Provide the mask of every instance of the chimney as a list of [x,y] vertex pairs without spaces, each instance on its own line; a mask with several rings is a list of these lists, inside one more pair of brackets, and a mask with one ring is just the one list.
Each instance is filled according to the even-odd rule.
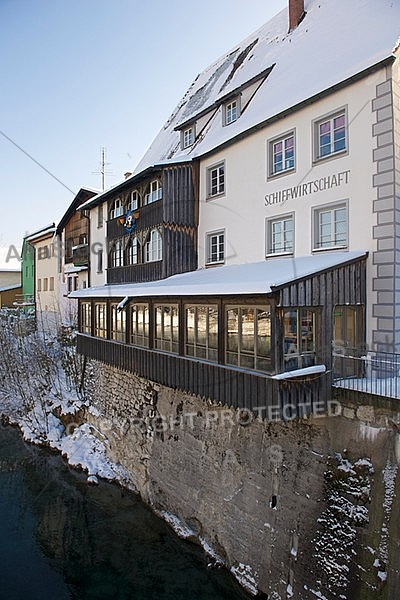
[[305,16],[304,5],[304,0],[289,0],[289,32],[295,29],[300,23]]

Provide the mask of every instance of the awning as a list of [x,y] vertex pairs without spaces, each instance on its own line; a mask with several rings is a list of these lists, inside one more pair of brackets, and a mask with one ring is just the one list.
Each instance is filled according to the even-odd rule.
[[129,298],[175,296],[212,296],[269,294],[288,283],[311,276],[324,271],[366,258],[369,253],[364,250],[359,251],[320,253],[312,256],[283,258],[275,258],[264,261],[202,269],[172,276],[168,278],[151,282],[127,284],[114,284],[82,289],[70,293],[68,297],[81,299],[100,298]]

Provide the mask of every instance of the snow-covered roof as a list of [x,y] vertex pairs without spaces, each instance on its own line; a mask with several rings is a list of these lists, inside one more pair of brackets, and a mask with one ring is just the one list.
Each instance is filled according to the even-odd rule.
[[14,290],[20,289],[22,286],[21,282],[20,284],[16,284],[4,287],[0,287],[0,293],[1,293]]
[[21,271],[21,253],[20,249],[13,246],[9,246],[5,247],[0,247],[0,272],[17,272]]
[[359,251],[321,254],[313,256],[275,259],[253,263],[238,264],[198,270],[186,273],[175,275],[165,279],[152,282],[129,284],[107,285],[74,291],[69,296],[73,298],[127,298],[157,296],[193,296],[250,295],[271,293],[276,288],[298,279],[304,278],[325,270],[333,268],[345,263],[366,257],[368,253],[364,250]]
[[34,242],[39,240],[43,238],[49,237],[55,234],[56,230],[56,225],[53,223],[32,233],[28,235],[23,239],[30,242]]
[[[305,0],[306,16],[296,29],[288,33],[288,12],[286,8],[198,75],[135,169],[133,176],[152,166],[166,161],[175,162],[201,156],[262,123],[343,82],[391,57],[400,35],[400,1],[394,0]],[[226,97],[242,89],[262,75],[254,95],[238,119],[228,126],[223,126],[221,111],[214,108]],[[209,109],[215,113],[193,146],[185,150],[180,149],[180,132],[176,129],[203,114]]]

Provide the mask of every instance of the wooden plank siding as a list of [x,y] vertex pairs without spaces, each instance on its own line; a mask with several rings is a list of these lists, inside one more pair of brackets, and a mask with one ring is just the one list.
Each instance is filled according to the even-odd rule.
[[[366,259],[362,259],[308,277],[283,286],[277,291],[277,305],[283,309],[293,307],[320,307],[320,315],[321,327],[318,337],[318,362],[325,364],[329,372],[332,367],[332,355],[331,348],[333,336],[333,313],[336,305],[359,305],[366,307]],[[283,369],[282,343],[276,346],[278,353],[275,357],[275,364]],[[277,310],[277,321],[274,326],[282,330],[282,311]],[[363,331],[358,332],[361,338],[365,340],[365,323],[363,323]]]
[[[98,361],[105,363],[165,386],[192,394],[235,408],[244,408],[268,418],[289,420],[296,415],[303,416],[313,410],[312,402],[321,401],[322,381],[324,377],[312,378],[308,381],[286,383],[275,381],[270,377],[260,373],[241,370],[222,365],[137,347],[99,338],[95,339],[88,335],[78,334],[77,348],[78,352]],[[305,404],[308,409],[302,409]]]
[[[198,264],[197,243],[198,208],[195,194],[193,169],[197,168],[190,165],[179,165],[162,169],[162,186],[163,192],[162,199],[145,206],[139,207],[134,234],[141,238],[143,243],[145,238],[152,229],[157,227],[163,235],[162,261],[145,263],[139,260],[138,264],[107,268],[107,283],[113,284],[155,281],[179,273],[195,270]],[[130,237],[125,233],[119,217],[107,222],[107,245],[109,251],[116,239]]]

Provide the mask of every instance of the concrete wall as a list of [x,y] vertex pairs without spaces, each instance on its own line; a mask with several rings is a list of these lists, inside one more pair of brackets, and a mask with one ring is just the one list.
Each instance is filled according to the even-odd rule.
[[308,599],[315,596],[309,590],[319,591],[330,599],[342,593],[351,598],[393,598],[399,585],[398,520],[390,517],[399,509],[394,491],[400,492],[397,471],[400,415],[396,407],[341,402],[341,414],[328,416],[317,413],[312,417],[302,421],[271,422],[254,419],[247,413],[238,413],[200,398],[161,386],[109,366],[91,361],[87,371],[86,385],[93,408],[85,417],[108,438],[110,455],[126,469],[134,486],[144,500],[188,537],[216,554],[249,591],[260,590],[275,599],[291,597]]

